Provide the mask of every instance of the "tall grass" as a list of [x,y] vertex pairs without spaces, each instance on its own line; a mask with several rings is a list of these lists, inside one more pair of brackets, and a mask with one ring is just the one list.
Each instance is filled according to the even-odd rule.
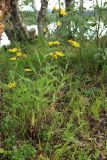
[[[102,69],[95,71],[94,55],[96,51],[95,46],[89,42],[81,51],[84,64],[84,67],[79,56],[74,48],[65,44],[61,45],[59,49],[63,50],[65,56],[56,60],[52,58],[49,53],[52,49],[47,46],[48,42],[44,39],[38,39],[36,43],[26,44],[16,44],[12,47],[20,48],[22,53],[26,54],[26,58],[20,57],[13,61],[9,60],[16,53],[10,53],[8,49],[1,49],[0,60],[1,86],[3,90],[2,93],[2,98],[0,110],[1,120],[0,126],[1,130],[0,137],[0,148],[1,160],[23,160],[27,159],[31,160],[35,159],[40,160],[62,160],[67,159],[73,160],[77,159],[81,160],[102,159],[106,159],[107,145],[106,135],[107,127],[106,123],[107,117],[106,92],[106,85],[104,77],[106,77],[106,73]],[[16,87],[11,89],[7,88],[10,82],[16,82]],[[24,71],[25,68],[31,68],[29,72]],[[82,68],[85,67],[85,70]]]

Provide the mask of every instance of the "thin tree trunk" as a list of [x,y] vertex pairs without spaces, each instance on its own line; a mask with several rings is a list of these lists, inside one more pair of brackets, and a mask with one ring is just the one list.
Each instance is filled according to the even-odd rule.
[[84,3],[84,0],[80,0],[80,4],[79,8],[81,12],[83,12],[84,6],[83,7]]
[[0,39],[1,37],[5,27],[6,20],[11,10],[11,25],[12,23],[11,27],[12,26],[9,30],[9,28],[7,28],[6,33],[10,40],[13,40],[13,37],[16,37],[17,40],[22,40],[27,39],[25,40],[33,39],[36,35],[35,31],[34,30],[28,31],[26,26],[23,22],[21,18],[19,9],[18,5],[18,1],[16,0],[0,0]]
[[65,5],[67,10],[69,8],[73,1],[74,0],[65,0]]
[[46,28],[47,28],[47,27],[46,23],[47,25],[46,20],[47,12],[48,4],[48,0],[41,0],[41,8],[38,14],[37,20],[38,28],[38,34],[43,34],[43,29]]
[[11,5],[11,20],[13,27],[14,32],[15,30],[16,39],[21,40],[25,39],[28,40],[30,39],[30,34],[28,30],[27,29],[26,25],[24,24],[20,15],[19,7],[18,6],[18,2],[15,0],[13,0],[12,4]]

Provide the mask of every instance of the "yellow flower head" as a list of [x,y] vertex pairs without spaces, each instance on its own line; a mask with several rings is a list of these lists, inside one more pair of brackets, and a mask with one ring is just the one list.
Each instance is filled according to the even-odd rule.
[[16,52],[16,56],[19,57],[23,56],[24,55],[20,52]]
[[60,9],[59,11],[59,15],[62,16],[67,16],[68,14],[64,9]]
[[58,59],[58,55],[57,55],[53,52],[51,52],[50,55],[52,58],[57,59]]
[[57,59],[60,57],[64,57],[64,54],[63,53],[59,51],[54,51],[56,52],[51,52],[50,55],[52,58]]
[[15,57],[10,58],[11,61],[14,61],[18,59]]
[[25,68],[24,71],[29,72],[33,71],[29,68]]
[[53,11],[57,11],[57,7],[55,6],[53,6]]
[[56,24],[57,27],[60,27],[61,26],[61,22],[59,20]]
[[14,53],[18,51],[18,49],[16,48],[11,48],[13,49],[9,49],[9,51]]
[[16,87],[16,82],[11,82],[8,84],[8,88],[11,89],[12,89]]
[[53,42],[48,42],[48,45],[51,46],[53,45]]
[[59,45],[62,44],[58,41],[54,41],[53,44],[55,45]]
[[72,46],[76,48],[80,48],[80,44],[77,42],[73,40],[68,40],[68,43],[72,45]]
[[58,51],[56,51],[55,54],[60,57],[64,57],[64,54],[62,52]]
[[48,42],[49,47],[50,46],[58,45],[62,44],[58,41],[50,41],[52,42]]

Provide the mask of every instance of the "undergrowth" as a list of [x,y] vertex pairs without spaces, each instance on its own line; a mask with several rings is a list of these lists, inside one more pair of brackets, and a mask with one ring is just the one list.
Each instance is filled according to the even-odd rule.
[[[2,93],[0,111],[0,153],[1,157],[0,160],[40,160],[88,160],[107,159],[107,91],[106,77],[107,75],[106,70],[107,66],[105,62],[96,60],[94,57],[97,51],[97,49],[92,42],[88,42],[81,50],[81,58],[78,49],[64,43],[56,48],[63,52],[65,56],[55,59],[50,56],[50,52],[52,52],[52,47],[49,47],[46,39],[37,38],[34,42],[28,43],[25,42],[13,44],[8,48],[2,48],[0,52],[0,57],[1,93]],[[19,48],[25,56],[20,56],[15,60],[10,60],[16,54],[9,52],[9,48]],[[9,86],[10,82],[16,84],[13,88]]]

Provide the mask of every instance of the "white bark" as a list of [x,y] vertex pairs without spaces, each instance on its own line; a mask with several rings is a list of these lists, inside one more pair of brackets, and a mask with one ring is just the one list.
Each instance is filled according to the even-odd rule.
[[80,7],[79,5],[80,11],[83,11],[84,5],[83,7],[84,3],[84,0],[80,0]]
[[43,33],[43,29],[47,27],[46,23],[47,19],[46,21],[47,12],[48,4],[48,0],[41,0],[41,8],[38,14],[37,20],[38,28],[38,33],[41,34]]
[[19,9],[18,2],[15,0],[13,0],[12,4],[11,5],[11,13],[12,21],[11,19],[13,26],[13,28],[16,33],[17,38],[16,36],[17,39],[20,35],[20,38],[25,39],[30,39],[30,35],[29,31],[28,31],[26,26],[22,20],[22,18],[21,18]]
[[69,8],[73,1],[74,0],[65,0],[65,3],[66,9]]

